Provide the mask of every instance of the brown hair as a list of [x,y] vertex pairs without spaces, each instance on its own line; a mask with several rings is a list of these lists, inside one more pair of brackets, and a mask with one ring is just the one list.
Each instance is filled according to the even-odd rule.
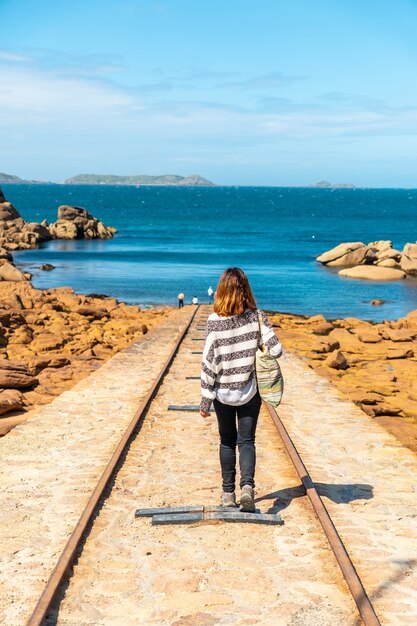
[[242,314],[247,309],[256,309],[256,302],[247,277],[244,271],[236,267],[232,267],[225,270],[221,276],[218,284],[214,306],[214,312],[223,317]]

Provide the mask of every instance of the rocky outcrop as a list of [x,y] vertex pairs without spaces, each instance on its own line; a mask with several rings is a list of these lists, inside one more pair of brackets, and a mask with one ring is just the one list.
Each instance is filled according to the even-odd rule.
[[317,257],[316,260],[326,265],[340,267],[354,266],[362,262],[365,258],[368,248],[363,242],[349,242],[347,243],[343,243]]
[[24,421],[24,413],[32,408],[50,401],[57,395],[88,375],[117,352],[141,337],[167,315],[170,309],[142,311],[138,306],[128,306],[112,298],[77,295],[72,289],[64,288],[41,290],[34,289],[29,281],[0,281],[0,414],[5,416],[0,422],[0,435],[11,429],[5,423],[9,414],[20,413]]
[[18,390],[12,389],[8,389],[0,392],[0,416],[13,411],[17,411],[22,410],[26,406],[25,399],[23,393]]
[[417,276],[417,244],[411,244],[407,243],[404,248],[400,263],[401,269],[405,272],[413,276]]
[[58,220],[54,223],[49,225],[48,229],[51,236],[55,239],[80,239],[111,238],[117,230],[111,227],[107,227],[100,221],[89,213],[86,209],[80,207],[65,205],[58,207]]
[[339,275],[351,278],[381,281],[388,281],[401,280],[406,278],[406,274],[402,270],[389,267],[385,267],[378,265],[359,265],[341,270],[338,273]]
[[[45,219],[42,223],[26,222],[12,204],[6,200],[0,187],[0,250],[14,250],[35,248],[41,243],[53,239],[89,239],[100,238],[104,239],[113,237],[116,229],[106,226],[100,221],[83,208],[63,205],[58,208],[58,220],[49,226]],[[7,258],[1,253],[0,258]]]
[[7,250],[26,249],[36,247],[40,242],[50,240],[51,236],[48,230],[36,223],[28,223],[22,218],[17,210],[11,203],[6,200],[0,188],[0,247]]
[[[299,356],[311,367],[334,384],[346,397],[354,402],[367,414],[376,420],[417,453],[417,311],[413,311],[403,318],[396,321],[385,321],[381,323],[373,323],[353,318],[340,319],[327,322],[321,315],[306,319],[301,316],[278,314],[271,315],[270,319],[285,347]],[[326,323],[333,328],[326,336],[315,333],[317,327],[325,327]]]
[[364,244],[360,242],[349,242],[340,244],[334,248],[316,257],[317,261],[325,265],[345,268],[338,272],[342,276],[372,280],[397,280],[405,278],[407,274],[413,276],[417,276],[417,244],[406,244],[402,252],[392,247],[392,242],[388,240],[382,240]]
[[11,281],[15,282],[26,281],[30,280],[31,276],[30,274],[21,272],[19,269],[14,266],[14,264],[4,259],[0,259],[0,281]]
[[21,389],[35,386],[38,382],[37,378],[31,375],[27,367],[23,363],[1,359],[0,362],[0,389]]

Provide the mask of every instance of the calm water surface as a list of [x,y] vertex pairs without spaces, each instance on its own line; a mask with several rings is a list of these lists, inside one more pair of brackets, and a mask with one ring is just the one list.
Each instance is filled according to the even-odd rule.
[[[4,193],[27,221],[55,221],[59,204],[71,204],[84,207],[105,223],[120,230],[113,240],[101,241],[52,241],[35,250],[15,253],[16,264],[33,274],[33,284],[38,287],[72,286],[78,293],[106,293],[124,301],[146,305],[176,302],[177,293],[184,290],[188,303],[195,294],[204,302],[210,283],[214,288],[224,267],[235,265],[242,267],[248,274],[259,305],[264,308],[309,315],[320,313],[329,318],[350,316],[378,320],[401,317],[417,306],[417,280],[408,280],[391,283],[379,283],[345,279],[314,261],[317,255],[343,241],[370,241],[389,238],[401,250],[406,242],[415,242],[417,238],[417,190],[391,189],[335,189],[244,187],[154,187],[47,185],[2,185]],[[376,297],[387,301],[383,307],[374,307],[368,302]],[[50,272],[41,272],[39,265],[49,262],[57,268]]]

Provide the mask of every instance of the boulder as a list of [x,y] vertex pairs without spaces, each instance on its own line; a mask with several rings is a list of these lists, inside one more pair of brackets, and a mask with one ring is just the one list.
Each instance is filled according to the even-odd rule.
[[74,311],[79,314],[84,316],[92,320],[98,320],[108,316],[109,314],[107,310],[100,309],[92,306],[78,306]]
[[404,247],[401,259],[400,266],[403,271],[410,275],[417,276],[417,243],[413,244],[407,243]]
[[1,359],[0,362],[0,389],[16,389],[33,387],[38,384],[38,379],[30,373],[28,367],[20,362]]
[[348,392],[349,399],[356,404],[359,405],[363,404],[368,405],[374,405],[382,401],[383,397],[382,395],[359,388]]
[[366,255],[368,248],[363,242],[348,242],[346,243],[342,243],[330,250],[318,256],[316,259],[319,262],[329,266],[344,267],[354,266],[362,263]]
[[22,272],[16,268],[13,264],[6,260],[0,260],[0,281],[12,281],[17,282],[30,280],[30,275]]
[[4,201],[0,203],[0,222],[3,222],[15,220],[21,217],[17,210],[13,206],[10,202]]
[[378,343],[382,341],[382,337],[379,334],[379,333],[372,329],[368,330],[360,330],[358,333],[358,337],[361,342],[366,343]]
[[305,320],[305,323],[309,325],[312,324],[316,324],[327,323],[327,321],[325,317],[323,315],[319,314],[308,318],[308,319]]
[[114,229],[110,227],[106,227],[100,220],[97,224],[97,232],[99,237],[103,239],[107,238],[111,238],[115,229]]
[[385,339],[387,339],[393,342],[409,342],[414,340],[417,335],[417,329],[404,328],[394,329],[385,327],[382,332]]
[[399,262],[401,259],[402,253],[399,251],[391,247],[379,251],[376,253],[376,257],[379,261],[387,259],[393,259]]
[[402,348],[389,348],[387,352],[387,359],[405,359],[412,358],[414,357],[414,353],[412,349]]
[[22,325],[13,332],[9,338],[9,344],[20,344],[27,345],[32,341],[33,337],[33,333],[31,329],[26,325]]
[[47,263],[40,266],[40,269],[44,271],[50,271],[56,268],[52,265]]
[[79,232],[76,224],[72,222],[68,221],[59,220],[53,224],[49,225],[49,231],[53,239],[65,239],[70,240],[79,238]]
[[81,207],[74,206],[68,205],[62,205],[58,207],[58,220],[67,220],[72,221],[80,217],[82,221],[86,221],[94,219],[92,215],[85,209]]
[[27,223],[24,230],[28,233],[33,233],[36,237],[37,241],[41,242],[51,240],[51,235],[48,228],[41,224],[37,223]]
[[338,341],[326,338],[327,339],[322,339],[315,342],[312,346],[312,351],[318,353],[318,354],[327,353],[333,352],[341,347]]
[[381,415],[396,416],[401,414],[402,412],[402,408],[391,405],[387,403],[380,403],[373,408],[373,414],[376,416]]
[[341,328],[336,328],[329,334],[328,338],[333,340],[338,341],[343,351],[351,354],[360,353],[363,348],[363,346],[356,335],[351,333],[347,329]]
[[359,279],[379,281],[388,281],[401,280],[406,278],[406,273],[402,270],[371,265],[356,265],[358,266],[342,269],[337,273],[341,276]]
[[314,324],[311,328],[311,332],[314,334],[322,336],[328,335],[334,328],[334,325],[331,323],[326,321],[326,322]]
[[377,255],[392,248],[392,241],[386,240],[381,240],[377,241],[371,242],[368,245],[369,249],[370,249],[376,253]]
[[388,267],[395,268],[399,269],[400,267],[399,263],[393,258],[387,258],[380,260],[382,261],[376,260],[375,263],[376,265],[382,267]]
[[324,364],[333,369],[341,370],[345,370],[349,367],[348,362],[346,358],[343,353],[339,350],[335,350],[325,359]]
[[5,259],[11,262],[13,261],[13,257],[11,253],[6,249],[2,247],[0,247],[0,259]]
[[7,389],[9,390],[0,391],[0,415],[4,415],[6,413],[17,410],[21,410],[25,408],[26,404],[24,395],[19,391],[15,389]]
[[47,332],[43,332],[34,339],[30,345],[31,350],[36,353],[40,353],[48,351],[57,350],[61,348],[65,344],[65,339],[61,336],[53,333]]

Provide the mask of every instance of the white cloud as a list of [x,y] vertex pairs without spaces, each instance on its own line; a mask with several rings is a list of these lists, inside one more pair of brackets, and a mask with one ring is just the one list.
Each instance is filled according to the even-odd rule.
[[54,118],[76,118],[81,124],[86,117],[90,122],[96,115],[100,117],[105,112],[120,112],[123,107],[128,106],[133,102],[132,97],[125,91],[102,82],[77,78],[56,76],[54,74],[26,68],[11,68],[0,65],[0,83],[3,87],[0,91],[0,118],[6,119],[10,123],[17,117],[21,122],[23,112],[27,120],[35,120],[49,124],[53,124]]
[[4,49],[0,49],[0,62],[13,63],[27,63],[31,61],[30,57],[15,53]]
[[[379,137],[417,134],[417,107],[396,108],[364,98],[354,100],[346,94],[332,93],[297,101],[284,98],[262,98],[253,106],[241,105],[241,97],[224,102],[224,90],[205,91],[206,100],[192,100],[186,97],[196,93],[191,90],[174,90],[168,100],[169,83],[142,84],[135,88],[125,87],[102,76],[99,69],[107,65],[117,68],[117,59],[95,56],[57,56],[54,63],[49,50],[36,59],[0,50],[0,128],[4,155],[12,148],[17,152],[30,145],[32,151],[48,152],[50,146],[65,141],[67,151],[71,143],[74,153],[90,154],[91,161],[105,153],[146,154],[150,151],[164,152],[179,162],[190,162],[199,155],[223,153],[233,155],[235,162],[251,150],[264,150],[265,154],[282,143],[310,141],[322,146],[327,138],[340,142],[356,137]],[[284,78],[274,73],[239,83],[243,89],[244,84],[272,86]]]

